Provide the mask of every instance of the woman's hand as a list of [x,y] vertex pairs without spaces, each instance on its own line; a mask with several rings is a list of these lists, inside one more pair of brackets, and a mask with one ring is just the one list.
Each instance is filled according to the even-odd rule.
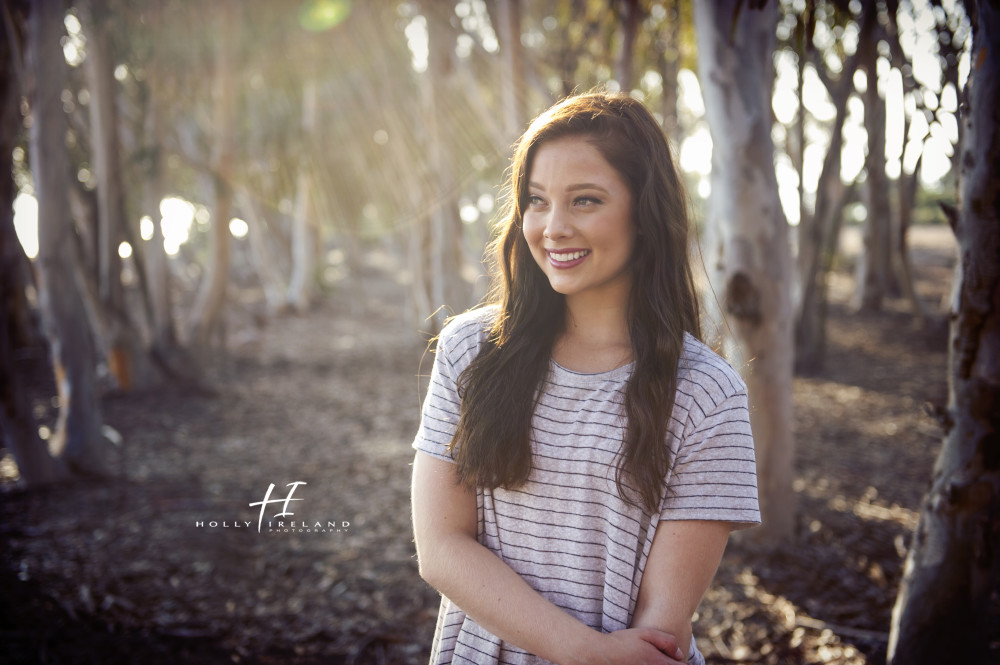
[[599,641],[585,662],[598,663],[602,665],[682,665],[687,662],[676,638],[669,633],[653,628],[631,628],[608,633],[599,633]]

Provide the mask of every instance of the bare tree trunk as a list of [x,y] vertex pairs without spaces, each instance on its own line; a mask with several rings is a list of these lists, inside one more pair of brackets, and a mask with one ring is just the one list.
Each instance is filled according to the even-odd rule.
[[[795,120],[795,138],[794,155],[789,154],[794,158],[797,175],[797,195],[799,211],[799,221],[800,231],[802,222],[807,216],[805,201],[805,186],[804,182],[805,168],[806,136],[805,128],[806,112],[804,90],[804,81],[806,66],[806,41],[807,23],[811,20],[801,13],[797,18],[797,26],[795,31],[796,61],[796,88],[798,108]],[[806,12],[811,13],[807,7]]]
[[285,304],[286,289],[279,268],[279,262],[273,250],[269,229],[258,211],[258,206],[246,189],[241,186],[236,191],[237,201],[240,209],[245,217],[249,227],[248,237],[251,245],[251,256],[258,275],[268,308],[271,313],[279,311]]
[[88,40],[88,49],[85,64],[90,95],[89,106],[93,165],[97,183],[98,273],[97,277],[99,305],[104,311],[108,367],[119,388],[125,390],[153,383],[157,378],[149,362],[145,347],[133,318],[134,313],[127,310],[121,278],[122,262],[119,253],[120,242],[128,240],[134,247],[134,259],[144,305],[145,301],[145,266],[141,252],[127,226],[120,154],[113,59],[110,50],[110,17],[106,7],[89,1],[81,3],[80,8]]
[[[919,180],[920,164],[922,160],[922,154],[913,172],[909,174],[902,172],[896,182],[897,204],[897,212],[894,218],[893,231],[892,266],[895,277],[910,305],[917,322],[922,326],[927,324],[928,314],[916,293],[907,239]],[[904,129],[904,137],[908,133]]]
[[885,171],[886,113],[885,101],[878,92],[877,69],[877,6],[875,2],[865,3],[859,39],[860,64],[867,76],[867,89],[865,95],[865,124],[868,135],[868,154],[866,162],[866,203],[867,213],[863,229],[863,248],[858,260],[856,292],[854,303],[857,308],[864,311],[880,311],[888,286],[888,271],[890,267],[890,223],[889,186]]
[[221,0],[216,4],[217,38],[213,129],[215,137],[212,160],[214,195],[215,199],[211,236],[211,257],[191,315],[188,338],[195,347],[206,347],[213,333],[221,332],[222,314],[228,282],[230,255],[228,223],[232,215],[232,181],[235,146],[235,117],[236,89],[235,52],[236,42],[234,32],[237,28],[237,11],[233,0]]
[[634,66],[634,56],[636,36],[641,22],[641,8],[638,0],[619,0],[619,14],[622,33],[622,47],[617,64],[616,76],[622,91],[629,93],[635,85]]
[[313,296],[312,290],[315,268],[316,239],[312,226],[312,175],[313,163],[308,148],[311,144],[311,138],[316,130],[317,100],[317,88],[315,80],[310,79],[305,84],[303,90],[303,113],[302,120],[303,160],[300,164],[297,179],[297,192],[293,218],[292,239],[292,272],[289,285],[287,303],[300,313],[306,311]]
[[411,223],[408,246],[408,259],[411,275],[411,301],[414,311],[412,319],[415,326],[422,329],[429,325],[427,332],[433,335],[440,331],[440,320],[432,316],[436,308],[432,304],[433,293],[432,288],[433,276],[428,274],[427,266],[430,226],[430,216],[425,214],[420,216]]
[[[36,487],[59,481],[69,476],[66,466],[50,453],[46,443],[39,436],[28,393],[25,389],[27,378],[18,355],[27,345],[29,336],[25,330],[26,314],[29,307],[25,297],[26,286],[20,266],[23,251],[14,230],[11,204],[13,200],[12,178],[0,178],[4,182],[0,187],[0,257],[0,310],[3,314],[0,330],[0,443],[12,453],[22,481],[26,487]],[[0,153],[0,168],[9,170],[11,166],[10,151],[11,145],[3,145],[4,151]]]
[[[26,328],[28,305],[25,295],[26,286],[20,266],[23,252],[13,227],[12,200],[12,178],[1,178],[0,199],[3,209],[0,213],[0,310],[3,314],[0,330],[0,441],[13,455],[22,481],[26,487],[36,487],[59,481],[69,476],[66,466],[50,453],[46,443],[39,436],[28,393],[25,389],[27,378],[18,355],[30,342]],[[0,153],[0,168],[11,168],[10,150]]]
[[[11,173],[13,162],[12,154],[16,134],[10,131],[0,132],[0,313],[0,439],[0,443],[12,453],[22,481],[26,487],[35,487],[58,481],[68,475],[65,465],[51,455],[45,442],[40,439],[25,384],[24,371],[17,355],[22,349],[37,342],[28,331],[31,321],[26,294],[29,273],[25,269],[28,260],[14,230],[12,205],[16,194]],[[23,54],[14,52],[14,44],[0,41],[0,127],[13,127],[20,120],[18,110],[19,91],[14,69]]]
[[792,403],[793,338],[790,284],[791,262],[787,224],[779,199],[773,160],[770,100],[774,77],[772,60],[778,3],[770,3],[761,10],[752,10],[738,0],[694,3],[699,67],[709,125],[713,138],[712,194],[708,224],[714,235],[709,245],[709,266],[718,266],[718,272],[711,275],[731,321],[741,356],[737,364],[746,374],[758,463],[759,487],[764,518],[763,537],[784,538],[792,534],[794,523]]
[[[912,173],[907,173],[902,170],[895,182],[897,208],[891,230],[891,244],[892,274],[896,283],[910,303],[914,315],[921,326],[926,324],[928,315],[915,290],[907,239],[919,181],[923,152],[923,147]],[[898,10],[898,0],[894,0],[888,4],[888,24],[885,36],[890,48],[891,65],[902,74],[904,95],[921,96],[915,78],[906,75],[906,71],[912,71],[913,65],[899,41]],[[960,153],[961,123],[957,123],[959,130],[959,141],[955,147],[952,158],[952,171],[957,185],[959,166],[956,161]],[[901,113],[903,128],[902,137],[909,137],[912,124],[910,115],[904,108]],[[957,67],[957,58],[955,63],[946,63],[943,73],[945,86]],[[955,48],[950,42],[940,45],[942,61],[948,62],[947,54]],[[945,35],[951,33],[947,20],[944,25]],[[956,75],[955,90],[959,90]]]
[[818,182],[814,209],[811,215],[805,214],[800,221],[798,232],[798,282],[800,286],[795,308],[796,334],[796,368],[801,371],[813,371],[821,368],[825,352],[825,332],[827,297],[826,280],[836,252],[843,210],[854,188],[845,186],[841,179],[843,136],[843,126],[847,116],[847,103],[854,87],[853,76],[859,59],[852,56],[845,64],[837,82],[830,81],[821,63],[814,62],[826,86],[835,107],[835,117],[831,130],[831,142],[826,154]]
[[33,4],[30,22],[30,53],[34,88],[31,98],[32,125],[30,131],[32,170],[38,204],[39,275],[40,299],[44,325],[49,342],[60,407],[56,429],[50,441],[51,451],[75,471],[91,474],[103,474],[106,468],[101,413],[94,370],[96,361],[94,346],[75,275],[77,259],[72,241],[73,233],[67,193],[69,189],[65,140],[66,124],[61,102],[66,66],[60,42],[63,31],[63,3],[59,0],[40,0]]
[[926,663],[1000,663],[1000,504],[1000,272],[1000,168],[995,157],[1000,153],[1000,5],[992,1],[969,6],[973,26],[972,67],[966,93],[967,105],[960,188],[961,210],[956,223],[961,272],[951,317],[949,353],[949,403],[944,417],[945,439],[935,466],[932,486],[922,506],[920,520],[907,560],[892,620],[888,656],[891,665],[920,665]]
[[430,172],[425,187],[427,194],[426,207],[430,215],[430,269],[432,307],[436,308],[435,319],[439,328],[448,314],[462,311],[468,306],[471,290],[462,278],[462,258],[461,243],[464,237],[464,229],[458,214],[458,198],[459,188],[451,153],[444,133],[440,131],[439,122],[451,96],[447,80],[451,74],[452,39],[442,17],[429,10],[427,14],[429,45],[428,66],[421,83],[424,125]]
[[143,244],[142,250],[146,262],[152,314],[151,321],[153,348],[168,350],[178,345],[171,301],[171,281],[168,257],[165,250],[160,205],[166,193],[163,169],[164,142],[163,138],[164,126],[162,115],[162,101],[159,97],[156,79],[150,81],[150,94],[146,115],[147,152],[148,158],[143,206],[153,225],[153,234],[149,241]]
[[668,0],[666,4],[666,14],[660,40],[660,71],[662,79],[661,108],[664,131],[678,152],[681,138],[677,110],[677,94],[680,57],[680,26],[681,16],[679,0]]
[[504,129],[511,144],[524,130],[527,122],[527,105],[523,50],[521,39],[521,0],[498,0],[497,11],[499,24],[497,30],[500,43],[500,84],[504,121]]
[[124,216],[123,194],[120,177],[121,170],[117,136],[117,116],[112,58],[110,53],[108,17],[105,8],[88,1],[80,4],[87,41],[87,56],[85,63],[90,100],[89,105],[93,167],[97,182],[98,246],[98,287],[101,301],[119,314],[122,306],[121,261],[119,254],[119,245],[123,238]]

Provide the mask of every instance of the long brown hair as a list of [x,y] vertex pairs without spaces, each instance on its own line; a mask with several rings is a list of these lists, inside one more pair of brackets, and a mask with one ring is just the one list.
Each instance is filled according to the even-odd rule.
[[501,214],[501,233],[490,245],[493,283],[485,304],[499,307],[481,352],[459,377],[460,419],[451,446],[460,479],[467,487],[516,488],[528,479],[531,469],[530,427],[541,384],[545,380],[554,343],[563,328],[565,312],[564,296],[554,291],[533,258],[522,232],[522,219],[528,200],[528,182],[534,156],[540,144],[567,136],[580,136],[594,146],[629,186],[637,238],[630,263],[633,277],[627,312],[634,367],[626,385],[623,407],[625,435],[617,466],[616,483],[622,499],[655,514],[666,474],[672,462],[666,438],[675,395],[677,370],[686,331],[700,338],[698,307],[688,256],[688,217],[685,193],[663,131],[643,104],[626,95],[597,92],[568,97],[535,119],[517,144],[506,184],[507,203]]

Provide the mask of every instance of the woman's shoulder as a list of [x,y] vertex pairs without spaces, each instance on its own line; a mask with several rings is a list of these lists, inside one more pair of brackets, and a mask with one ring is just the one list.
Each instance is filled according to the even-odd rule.
[[438,341],[438,349],[444,349],[453,363],[463,356],[467,355],[470,350],[477,350],[486,338],[490,329],[495,321],[499,310],[498,306],[483,306],[465,312],[450,318],[440,333]]
[[717,398],[724,399],[737,394],[746,392],[746,385],[738,371],[706,344],[689,333],[685,332],[683,349],[678,368],[678,382],[690,382],[696,384]]

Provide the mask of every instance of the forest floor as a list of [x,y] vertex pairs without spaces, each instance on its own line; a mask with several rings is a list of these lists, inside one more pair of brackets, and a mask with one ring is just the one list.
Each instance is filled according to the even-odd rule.
[[[17,490],[9,457],[0,461],[0,663],[387,663],[426,663],[439,596],[418,578],[410,531],[408,485],[423,379],[432,364],[425,342],[404,323],[402,287],[381,269],[369,265],[363,277],[344,283],[308,315],[277,318],[251,333],[232,334],[228,350],[205,365],[215,396],[168,388],[145,394],[110,395],[104,400],[105,421],[123,437],[111,456],[117,479],[34,492]],[[933,315],[929,325],[917,326],[904,300],[889,299],[881,315],[856,315],[846,304],[852,281],[845,267],[833,274],[826,369],[795,381],[797,533],[782,545],[755,542],[750,531],[734,539],[697,615],[695,634],[710,663],[884,663],[891,614],[902,567],[942,434],[928,407],[945,404],[947,329],[943,301],[950,287],[955,248],[947,228],[914,229],[911,240],[918,292]],[[270,504],[262,523],[252,501],[286,499],[292,482],[298,482],[283,529],[272,516],[283,504]],[[39,399],[36,412],[43,423],[55,416],[49,399]]]

